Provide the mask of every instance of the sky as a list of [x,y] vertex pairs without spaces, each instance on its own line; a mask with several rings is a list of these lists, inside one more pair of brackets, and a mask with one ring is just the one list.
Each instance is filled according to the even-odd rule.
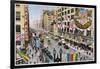
[[52,10],[58,6],[54,6],[42,5],[34,5],[30,4],[29,7],[29,21],[30,23],[34,23],[35,20],[40,20],[40,16],[42,15],[44,9],[45,10]]

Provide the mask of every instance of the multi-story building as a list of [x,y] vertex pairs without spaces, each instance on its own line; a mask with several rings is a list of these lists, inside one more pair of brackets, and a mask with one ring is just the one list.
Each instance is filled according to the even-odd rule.
[[51,22],[49,27],[51,27],[51,30],[52,34],[56,36],[57,34],[58,36],[58,31],[57,18],[57,13],[56,9],[51,11],[51,16],[50,20]]
[[43,13],[43,23],[42,27],[47,31],[52,32],[52,34],[56,35],[57,33],[57,23],[56,25],[57,18],[57,14],[56,10],[50,10],[52,11],[48,10],[44,10]]
[[15,19],[16,33],[15,32],[16,36],[15,39],[16,37],[16,48],[19,49],[21,48],[26,50],[28,46],[29,38],[29,18],[28,5],[20,4],[16,4],[15,7]]
[[[71,28],[75,28],[71,26],[75,26],[74,25],[73,21],[74,17],[76,10],[75,12],[76,8],[70,7],[58,7],[58,22],[57,22],[60,27],[59,28],[60,31],[58,32],[66,34],[65,33],[65,32],[69,33],[70,32],[74,33],[73,30],[75,30]],[[62,35],[62,34],[61,33],[61,35]]]
[[[71,33],[69,34],[74,34],[75,35],[76,34],[84,36],[85,34],[89,36],[90,32],[88,29],[84,31],[84,29],[79,28],[75,25],[75,21],[74,20],[76,15],[77,17],[78,13],[78,12],[80,8],[70,7],[58,7],[58,19],[57,17],[58,21],[57,22],[59,27],[58,28],[60,33],[66,34],[67,32],[67,34]],[[87,8],[87,10],[88,10],[88,9]],[[78,32],[79,32],[79,33],[78,34]],[[61,34],[61,35],[62,35],[63,34]]]
[[25,33],[25,43],[27,49],[27,47],[30,39],[29,35],[30,37],[29,30],[29,14],[28,9],[28,5],[25,5],[25,21],[24,25]]
[[49,10],[43,10],[43,26],[42,26],[44,30],[45,28],[46,32],[48,29],[49,17]]
[[[91,45],[93,41],[94,35],[93,34],[94,30],[93,32],[94,25],[93,27],[94,23],[93,19],[94,15],[93,17],[94,13],[93,15],[93,9],[89,8],[88,9],[86,8],[82,9],[84,8],[69,7],[58,7],[58,14],[57,12],[58,16],[57,20],[58,18],[57,24],[58,22],[58,30],[60,37],[62,35],[66,37],[68,39],[72,41],[70,42],[74,42],[75,41],[80,45],[81,42],[83,45],[83,46],[87,46],[85,45],[90,46],[94,46],[92,45]],[[87,23],[82,25],[77,25],[79,24],[86,22],[87,20]],[[84,22],[81,21],[81,19],[84,21]],[[74,20],[77,19],[77,21]],[[78,21],[79,19],[79,23]],[[81,18],[82,17],[84,18]]]

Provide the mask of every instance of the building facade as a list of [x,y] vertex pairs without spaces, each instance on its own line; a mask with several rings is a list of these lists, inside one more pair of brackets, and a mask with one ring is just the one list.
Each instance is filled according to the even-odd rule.
[[[54,35],[61,36],[65,37],[65,39],[69,40],[71,44],[71,45],[75,46],[76,44],[81,48],[87,49],[85,47],[87,46],[88,49],[91,49],[88,47],[94,46],[93,45],[93,43],[92,43],[94,39],[93,34],[94,31],[93,30],[94,26],[92,25],[94,25],[93,16],[94,18],[93,9],[85,8],[85,9],[78,7],[79,8],[73,7],[65,7],[67,6],[63,7],[61,6],[59,7],[58,7],[54,10],[52,12],[50,11],[46,12],[46,15],[42,17],[46,17],[43,19],[45,20],[44,24],[49,28],[51,29],[47,29],[51,31],[50,32]],[[94,47],[90,48],[92,49]]]
[[[16,40],[16,49],[19,50],[23,50],[24,52],[25,53],[27,49],[29,41],[29,18],[28,5],[20,4],[16,4],[15,7],[16,5],[15,12],[15,21],[16,31],[15,35],[16,33],[16,38],[15,36]],[[16,57],[17,60],[18,56],[17,58],[18,53],[17,52]]]

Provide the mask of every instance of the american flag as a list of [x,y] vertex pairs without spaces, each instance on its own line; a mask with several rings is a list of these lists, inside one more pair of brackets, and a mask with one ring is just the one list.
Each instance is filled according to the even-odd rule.
[[76,26],[74,22],[75,21],[71,21],[69,28],[71,30],[75,30]]
[[73,28],[73,24],[71,22],[70,25],[69,29],[72,30]]
[[60,23],[59,28],[62,29],[62,24],[61,25]]
[[65,14],[65,19],[68,20],[68,16],[66,15]]
[[65,27],[65,25],[63,23],[62,26],[63,30]]

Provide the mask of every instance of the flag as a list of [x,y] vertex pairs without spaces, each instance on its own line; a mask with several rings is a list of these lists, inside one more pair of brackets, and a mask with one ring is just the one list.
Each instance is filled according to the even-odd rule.
[[73,30],[73,23],[70,23],[69,29],[72,30]]
[[65,20],[68,20],[68,16],[66,14],[65,16]]
[[74,22],[75,21],[71,21],[70,25],[69,26],[70,31],[71,30],[75,30],[76,26]]

